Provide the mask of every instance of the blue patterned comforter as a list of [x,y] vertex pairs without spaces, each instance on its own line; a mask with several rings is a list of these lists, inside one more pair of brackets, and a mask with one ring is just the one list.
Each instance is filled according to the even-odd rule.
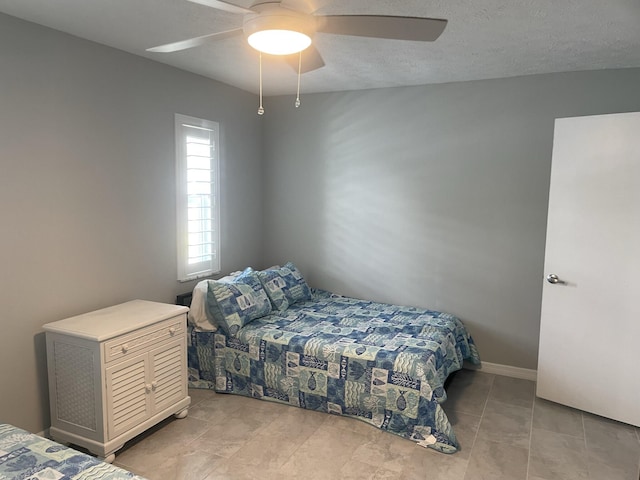
[[285,311],[259,318],[244,326],[233,339],[220,332],[191,332],[189,351],[190,383],[192,387],[213,388],[218,392],[232,393],[285,403],[299,407],[358,418],[379,428],[413,440],[422,445],[447,453],[456,452],[458,445],[451,425],[440,405],[446,398],[444,383],[449,374],[461,368],[464,359],[478,364],[480,360],[474,343],[460,320],[453,315],[429,310],[363,301],[316,290],[313,300],[292,305]]
[[0,479],[15,480],[42,480],[46,479],[67,480],[144,480],[143,478],[92,457],[56,443],[52,441],[7,424],[0,424]]

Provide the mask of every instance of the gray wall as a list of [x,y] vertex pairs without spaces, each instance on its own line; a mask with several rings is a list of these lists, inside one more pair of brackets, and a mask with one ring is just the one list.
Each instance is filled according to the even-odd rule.
[[485,361],[532,369],[536,369],[548,195],[554,119],[560,117],[640,110],[640,69],[571,73],[438,85],[302,96],[302,107],[296,111],[290,97],[276,97],[266,101],[265,155],[265,263],[279,263],[291,258],[313,285],[353,296],[438,309],[459,315],[467,324]]
[[221,122],[223,271],[238,269],[261,260],[261,123],[255,112],[257,97],[229,86],[0,14],[0,325],[0,420],[37,432],[49,427],[43,323],[136,298],[173,303],[176,294],[191,290],[194,283],[178,284],[176,274],[174,112]]
[[37,432],[49,426],[42,324],[134,298],[173,302],[174,296],[194,286],[176,282],[173,116],[176,112],[222,122],[222,173],[223,271],[295,260],[312,285],[360,297],[436,308],[458,314],[469,325],[485,361],[536,369],[545,227],[553,128],[555,117],[640,110],[640,70],[588,72],[428,86],[302,96],[303,106],[295,110],[291,96],[267,99],[265,118],[255,116],[256,96],[215,82],[0,14],[0,306],[0,420]]

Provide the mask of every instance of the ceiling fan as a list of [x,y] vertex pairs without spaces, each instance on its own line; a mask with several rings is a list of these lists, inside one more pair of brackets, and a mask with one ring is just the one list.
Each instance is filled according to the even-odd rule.
[[189,1],[224,11],[244,15],[241,27],[146,49],[151,52],[174,52],[199,46],[212,41],[242,34],[246,36],[250,45],[260,52],[275,55],[290,55],[304,51],[298,56],[287,58],[292,67],[303,73],[323,67],[325,63],[317,49],[312,44],[312,38],[316,32],[321,33],[415,41],[434,41],[439,37],[447,24],[447,20],[434,18],[378,15],[319,15],[314,13],[332,1],[328,0],[292,0],[270,1],[258,0],[249,9],[221,0],[189,0]]

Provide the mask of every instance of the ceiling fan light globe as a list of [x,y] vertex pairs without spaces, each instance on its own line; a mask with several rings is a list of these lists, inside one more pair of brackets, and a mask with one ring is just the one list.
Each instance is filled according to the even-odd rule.
[[307,35],[303,33],[295,31],[274,29],[275,30],[264,30],[256,32],[248,36],[248,43],[255,49],[266,54],[277,55],[288,55],[302,51],[311,45],[311,38]]
[[302,51],[310,45],[317,28],[316,18],[312,15],[282,7],[279,2],[256,3],[251,9],[256,13],[245,15],[243,22],[243,30],[250,45],[257,50],[264,53],[275,55],[288,55]]

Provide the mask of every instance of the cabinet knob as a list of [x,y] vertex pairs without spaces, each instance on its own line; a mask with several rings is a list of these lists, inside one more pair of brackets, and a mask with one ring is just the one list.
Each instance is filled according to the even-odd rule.
[[154,381],[151,383],[151,387],[153,391],[155,391],[158,385],[158,382],[156,381]]
[[176,328],[174,327],[170,327],[169,331],[170,335],[174,335],[176,331]]
[[122,352],[123,353],[127,353],[127,352],[129,348],[128,344],[123,344],[121,348]]
[[151,392],[152,388],[152,385],[150,384],[146,384],[145,387],[145,389],[147,393]]

